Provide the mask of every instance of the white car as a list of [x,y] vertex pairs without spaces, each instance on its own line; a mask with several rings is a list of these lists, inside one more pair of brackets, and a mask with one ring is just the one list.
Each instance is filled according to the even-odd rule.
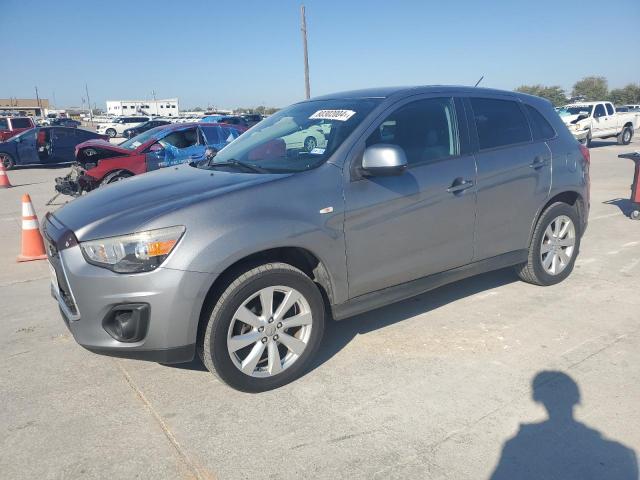
[[125,117],[118,117],[107,123],[99,123],[96,127],[96,133],[108,135],[110,138],[114,138],[118,136],[123,136],[124,130],[137,126],[150,120],[150,118],[145,116],[129,116]]
[[629,144],[640,122],[639,114],[628,112],[616,112],[614,105],[610,102],[581,102],[563,106],[558,112],[561,118],[575,137],[588,146],[591,144],[591,140],[596,138],[601,139],[616,137],[619,144],[624,145]]
[[326,129],[321,125],[316,125],[306,129],[297,131],[281,138],[285,141],[287,150],[294,149],[302,149],[307,152],[311,152],[316,148],[326,148],[327,142],[325,134]]

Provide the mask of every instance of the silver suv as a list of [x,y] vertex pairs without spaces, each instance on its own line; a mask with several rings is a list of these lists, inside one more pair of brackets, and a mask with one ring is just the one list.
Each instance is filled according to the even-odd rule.
[[256,392],[281,386],[301,375],[320,345],[326,319],[343,319],[476,274],[513,265],[521,279],[537,285],[552,285],[565,279],[573,269],[589,212],[589,153],[571,135],[549,102],[536,97],[493,90],[441,86],[366,90],[330,95],[298,103],[276,113],[203,162],[184,165],[138,176],[93,192],[48,215],[44,225],[52,271],[52,292],[77,343],[96,353],[168,363],[191,361],[197,351],[207,368],[236,389]]

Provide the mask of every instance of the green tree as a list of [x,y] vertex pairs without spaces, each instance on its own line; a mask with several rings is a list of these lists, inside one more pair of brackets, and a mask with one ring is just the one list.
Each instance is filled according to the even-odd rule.
[[567,103],[567,99],[563,89],[559,86],[530,85],[522,85],[515,90],[519,92],[537,96],[547,99],[555,106],[561,106]]
[[192,111],[196,112],[200,112],[204,111],[202,107],[197,106],[192,109]]
[[596,101],[608,98],[608,83],[605,77],[597,76],[588,76],[576,82],[573,87],[572,94],[573,97],[584,96],[586,101]]
[[636,104],[640,103],[640,84],[629,84],[624,87],[619,89],[615,89],[611,90],[608,97],[610,101],[617,105],[632,104]]

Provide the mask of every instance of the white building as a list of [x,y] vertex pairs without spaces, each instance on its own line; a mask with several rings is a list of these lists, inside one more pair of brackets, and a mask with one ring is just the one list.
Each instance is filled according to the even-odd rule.
[[146,100],[110,100],[106,101],[107,113],[111,115],[121,116],[126,115],[153,115],[166,117],[179,115],[179,105],[178,98],[168,98],[170,99]]

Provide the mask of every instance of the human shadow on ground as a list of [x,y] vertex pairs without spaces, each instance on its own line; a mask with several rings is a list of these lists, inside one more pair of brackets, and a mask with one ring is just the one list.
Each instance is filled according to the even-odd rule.
[[490,480],[555,480],[638,480],[638,466],[635,452],[622,444],[604,437],[602,433],[574,419],[574,407],[580,403],[580,393],[578,385],[569,375],[558,371],[542,371],[535,376],[532,383],[532,392],[533,400],[543,404],[548,413],[548,419],[540,423],[522,424],[515,437],[505,442],[498,465],[492,475]]

